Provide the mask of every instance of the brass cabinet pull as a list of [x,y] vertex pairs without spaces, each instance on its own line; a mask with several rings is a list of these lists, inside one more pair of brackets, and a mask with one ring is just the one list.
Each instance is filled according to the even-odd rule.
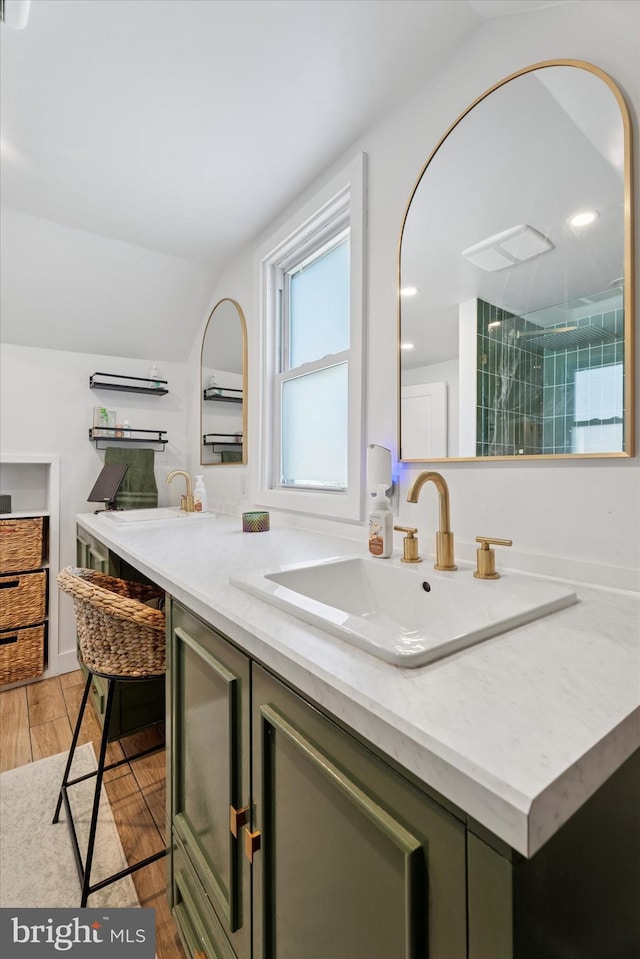
[[243,807],[237,809],[230,804],[229,811],[229,824],[230,830],[234,837],[237,838],[240,828],[248,822],[249,806]]
[[244,833],[244,852],[246,857],[250,863],[253,863],[254,854],[260,849],[260,839],[261,835],[260,831],[251,832],[249,827],[245,826]]

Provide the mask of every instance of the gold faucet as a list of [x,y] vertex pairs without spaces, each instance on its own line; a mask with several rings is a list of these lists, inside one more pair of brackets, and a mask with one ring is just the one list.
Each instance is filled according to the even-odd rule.
[[449,491],[445,480],[439,473],[432,471],[424,471],[417,476],[410,486],[407,496],[407,502],[417,503],[421,489],[428,482],[433,482],[438,492],[439,502],[439,529],[436,535],[436,562],[433,567],[438,570],[453,570],[457,569],[454,559],[454,537],[449,528],[450,521]]
[[167,482],[169,485],[176,475],[181,475],[185,477],[186,485],[186,495],[181,495],[181,510],[188,512],[195,512],[191,479],[188,473],[182,470],[174,470],[167,475]]

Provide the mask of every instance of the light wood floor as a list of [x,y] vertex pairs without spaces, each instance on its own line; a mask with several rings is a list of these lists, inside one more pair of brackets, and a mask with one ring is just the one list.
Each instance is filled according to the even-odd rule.
[[[0,692],[0,772],[69,750],[84,684],[82,673],[77,671],[21,687]],[[165,753],[164,749],[131,764],[126,763],[105,775],[105,786],[129,864],[164,848],[166,839],[165,804]],[[156,909],[156,950],[158,959],[185,959],[176,926],[170,914],[166,897],[166,859],[161,859],[132,874],[141,906]],[[108,745],[107,764],[163,740],[157,729],[150,729]],[[78,744],[92,741],[98,755],[101,728],[92,706],[87,708]]]

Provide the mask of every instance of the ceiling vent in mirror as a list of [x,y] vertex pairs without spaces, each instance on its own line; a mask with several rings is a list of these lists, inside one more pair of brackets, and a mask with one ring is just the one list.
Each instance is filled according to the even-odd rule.
[[476,266],[488,272],[492,272],[516,265],[553,249],[553,243],[546,237],[538,231],[527,225],[521,224],[486,239],[463,251],[462,255]]

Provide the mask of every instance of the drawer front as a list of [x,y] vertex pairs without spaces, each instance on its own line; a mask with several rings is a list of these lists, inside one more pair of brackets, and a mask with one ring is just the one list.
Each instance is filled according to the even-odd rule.
[[46,571],[0,576],[0,630],[13,629],[42,623],[46,616]]
[[44,517],[36,517],[20,519],[8,519],[0,520],[0,574],[15,571],[20,572],[34,570],[42,566],[44,551]]
[[0,632],[0,686],[39,677],[44,671],[45,637],[45,625],[38,626]]

